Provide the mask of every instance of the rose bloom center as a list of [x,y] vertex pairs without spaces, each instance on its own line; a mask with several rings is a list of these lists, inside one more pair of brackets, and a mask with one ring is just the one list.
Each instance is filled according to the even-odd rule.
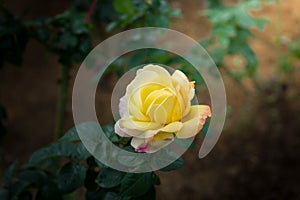
[[[181,120],[182,115],[181,106],[178,100],[178,97],[173,89],[162,85],[153,83],[154,84],[148,84],[136,90],[131,98],[131,102],[135,103],[135,97],[139,98],[140,102],[139,111],[133,110],[137,107],[129,105],[129,110],[130,114],[136,121],[153,122],[159,123],[163,125],[164,124],[168,124],[172,122]],[[143,115],[143,118],[136,114],[139,113]]]

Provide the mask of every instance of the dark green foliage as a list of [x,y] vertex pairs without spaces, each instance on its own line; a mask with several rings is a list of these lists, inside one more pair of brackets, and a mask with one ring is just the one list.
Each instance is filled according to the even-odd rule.
[[209,8],[219,8],[223,7],[223,0],[206,0],[205,3],[205,5]]
[[96,182],[100,187],[105,188],[112,188],[117,186],[120,185],[122,180],[126,173],[122,172],[109,168],[105,168],[101,170],[101,171],[96,178]]
[[[85,149],[78,137],[75,127],[69,131],[57,142],[34,152],[27,163],[23,166],[21,170],[16,170],[18,162],[14,162],[7,170],[2,179],[2,188],[0,191],[1,200],[20,199],[32,199],[32,191],[36,191],[36,198],[49,200],[54,199],[63,199],[64,196],[72,193],[79,188],[86,187],[86,199],[155,199],[155,190],[154,185],[160,185],[159,177],[153,172],[143,173],[129,173],[121,172],[98,163]],[[115,134],[111,126],[105,126],[103,129],[109,138],[115,139],[109,135]],[[180,167],[177,160],[173,165],[168,166],[164,171],[168,171],[176,169]],[[131,147],[126,144],[125,149]]]
[[21,21],[20,18],[14,15],[0,4],[0,68],[7,62],[17,66],[19,66],[22,64],[23,56],[26,46],[27,43],[29,38],[27,29]]
[[16,161],[12,163],[8,168],[4,174],[1,180],[1,183],[3,187],[8,187],[11,183],[11,181],[14,175],[15,170],[17,165],[17,161]]
[[249,38],[254,36],[253,35],[250,29],[255,27],[259,29],[263,29],[268,20],[261,18],[256,18],[250,15],[249,12],[250,9],[259,9],[261,1],[256,0],[252,0],[239,3],[233,6],[224,6],[221,1],[209,1],[208,6],[211,8],[207,10],[204,13],[210,20],[212,24],[212,34],[211,38],[202,41],[201,43],[204,47],[208,49],[210,54],[218,66],[221,67],[223,64],[223,60],[226,55],[238,55],[242,56],[245,60],[245,67],[244,71],[235,78],[241,79],[245,76],[251,76],[256,73],[256,70],[258,66],[258,62],[256,56],[254,52],[249,44]]
[[151,173],[145,173],[141,174],[126,174],[124,178],[121,183],[121,187],[120,192],[122,196],[126,196],[137,197],[141,196],[147,192],[151,187],[153,183],[152,181],[152,177]]
[[[175,68],[173,69],[178,69],[182,71],[188,76],[189,80],[193,80],[198,85],[200,85],[204,83],[202,76],[199,73],[190,63],[183,58],[177,55],[164,50],[158,49],[146,48],[148,49],[143,49],[132,52],[131,51],[129,55],[126,55],[114,61],[110,66],[108,70],[110,71],[114,70],[118,70],[120,75],[124,74],[127,70],[130,70],[148,63],[154,63],[163,64]],[[126,69],[118,67],[120,64],[123,68],[126,63]]]
[[151,0],[147,1],[131,0],[114,0],[113,3],[114,10],[119,14],[115,19],[115,20],[110,23],[107,28],[108,31],[112,30],[116,28],[132,28],[145,26],[154,27],[169,27],[170,21],[170,17],[180,17],[181,15],[180,10],[172,9],[169,6],[167,1],[163,0]]
[[86,170],[84,165],[79,163],[71,162],[69,162],[61,168],[58,174],[58,188],[65,193],[70,193],[80,187],[83,186],[86,175]]
[[[0,3],[0,68],[7,62],[16,65],[21,65],[24,52],[29,38],[37,41],[58,57],[60,63],[69,69],[74,63],[82,62],[92,48],[92,22],[96,25],[103,23],[108,25],[105,30],[120,30],[130,28],[147,26],[158,27],[169,27],[172,17],[181,17],[180,10],[171,9],[166,0],[149,0],[145,1],[133,0],[100,0],[96,1],[90,0],[75,0],[72,6],[60,14],[46,18],[42,18],[26,21],[8,11]],[[82,144],[75,128],[69,131],[58,141],[34,152],[20,170],[14,162],[7,170],[2,179],[2,187],[0,191],[0,199],[24,199],[59,200],[74,192],[79,188],[86,187],[85,199],[155,199],[155,186],[160,184],[159,178],[154,172],[144,173],[127,173],[108,168],[91,156]],[[192,76],[188,78],[202,84],[202,79],[184,59],[161,50],[148,49],[133,53],[133,56],[118,59],[115,63],[116,68],[120,71],[120,66],[127,66],[128,70],[143,63],[163,63],[180,69]],[[113,125],[103,126],[104,133],[114,144],[129,151],[134,151],[129,144],[131,138],[121,138],[115,134]],[[183,166],[183,160],[180,158],[161,171],[169,171],[177,169]],[[0,124],[1,136],[4,131],[4,123],[7,117],[4,109],[0,106]],[[119,156],[119,161],[129,160],[135,161],[131,158]],[[93,2],[97,2],[96,7],[92,8]]]
[[26,23],[33,37],[44,45],[51,51],[59,56],[59,60],[63,65],[70,66],[76,62],[82,62],[83,60],[92,49],[92,40],[90,34],[90,24],[84,21],[85,15],[73,9],[70,9],[52,18],[40,19]]

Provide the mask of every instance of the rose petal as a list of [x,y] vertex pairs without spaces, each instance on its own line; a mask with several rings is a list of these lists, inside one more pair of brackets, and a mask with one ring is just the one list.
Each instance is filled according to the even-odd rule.
[[154,130],[149,130],[145,132],[145,134],[152,137],[158,133],[159,132],[165,132],[174,133],[180,130],[182,127],[183,126],[181,122],[174,122],[172,123],[171,123],[167,125],[162,128]]
[[156,106],[154,113],[154,121],[161,124],[166,124],[167,122],[168,113],[167,112],[163,106],[161,105],[157,105],[159,106]]
[[121,118],[126,117],[124,116],[129,116],[128,108],[128,104],[127,100],[128,100],[126,95],[125,95],[120,99],[119,106],[119,113]]
[[151,119],[145,115],[143,114],[145,113],[142,113],[141,109],[136,106],[136,105],[132,103],[128,105],[130,113],[130,115],[137,119],[139,121],[148,121]]
[[145,87],[140,88],[140,91],[139,91],[142,101],[143,102],[144,102],[146,98],[151,92],[162,89],[165,87],[160,84],[153,83],[151,84],[143,86]]
[[163,127],[161,124],[151,122],[147,122],[135,121],[131,118],[124,118],[126,119],[121,119],[117,122],[119,122],[119,126],[125,133],[134,137],[144,138],[148,138],[153,136],[152,134],[150,135],[146,132],[149,130],[155,130],[159,129]]
[[176,70],[172,75],[173,80],[175,80],[180,86],[180,91],[185,103],[189,102],[194,96],[194,92],[195,92],[193,88],[191,88],[190,83],[188,79],[184,73],[178,70]]
[[189,138],[195,136],[202,128],[205,122],[206,117],[210,117],[211,115],[210,109],[209,106],[203,105],[194,105],[196,106],[191,106],[191,108],[190,113],[181,121],[183,121],[183,125],[182,129],[177,132],[176,135],[179,138]]
[[172,133],[161,132],[151,138],[147,139],[132,138],[131,144],[135,149],[136,151],[140,152],[153,153],[157,151],[171,143],[174,139],[174,137]]
[[157,105],[162,103],[164,101],[169,97],[173,95],[169,92],[163,89],[160,90],[157,90],[150,93],[146,98],[144,102],[143,107],[145,109],[149,109],[146,112],[148,113],[151,108],[152,105],[157,104]]
[[155,84],[164,86],[168,86],[171,85],[172,81],[170,74],[166,75],[164,75],[155,71],[150,71],[141,69],[137,71],[137,75],[133,81],[127,86],[126,91],[127,94],[132,94],[136,92],[141,88],[147,85],[151,84]]
[[117,133],[119,136],[124,137],[132,137],[126,133],[127,131],[123,128],[120,127],[119,122],[121,121],[117,121],[114,127],[115,133]]
[[143,72],[146,71],[156,72],[158,74],[163,77],[170,77],[170,73],[165,69],[162,67],[158,65],[149,64],[149,65],[144,66],[143,68],[138,70],[137,72],[137,76],[138,75]]
[[182,128],[183,124],[182,126],[182,122],[177,122],[179,121],[171,123],[160,129],[160,131],[174,133],[178,131]]

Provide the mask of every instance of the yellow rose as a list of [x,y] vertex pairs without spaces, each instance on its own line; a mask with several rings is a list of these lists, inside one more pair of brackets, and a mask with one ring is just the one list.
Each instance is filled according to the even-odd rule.
[[144,152],[151,153],[155,152],[169,144],[174,140],[174,135],[178,138],[189,138],[194,136],[202,129],[207,117],[211,116],[210,107],[205,105],[191,105],[191,101],[195,95],[194,82],[189,82],[188,78],[181,71],[177,70],[171,75],[163,68],[157,65],[150,64],[138,70],[134,79],[127,87],[125,96],[120,99],[119,110],[121,119],[116,122],[115,127],[115,132],[122,137],[132,137],[131,144],[137,152]]

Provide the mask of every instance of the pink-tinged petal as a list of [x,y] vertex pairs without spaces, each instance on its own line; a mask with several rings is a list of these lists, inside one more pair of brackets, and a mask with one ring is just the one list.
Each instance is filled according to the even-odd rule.
[[119,108],[119,113],[121,118],[122,118],[129,115],[128,108],[128,104],[127,100],[128,100],[126,95],[124,96],[120,99]]
[[140,138],[132,138],[131,142],[131,146],[134,147],[137,152],[146,152],[148,147],[148,144],[149,140]]
[[206,120],[206,118],[211,116],[210,107],[205,105],[194,105],[196,106],[191,106],[191,109],[189,114],[182,120],[183,124],[183,125],[182,129],[177,132],[176,135],[179,138],[189,138],[195,136],[202,128]]
[[207,117],[211,117],[211,111],[209,106],[203,105],[199,105],[200,109],[200,114],[201,118],[198,125],[198,132],[202,129],[206,121]]
[[205,118],[210,117],[211,117],[211,110],[209,106],[207,105],[199,105],[197,106],[199,109],[200,114],[202,117],[203,118],[207,119]]
[[149,145],[146,150],[147,153],[154,153],[168,145],[172,142],[174,141],[174,135],[172,133],[160,132],[157,134],[156,134],[148,144]]
[[134,147],[137,152],[140,152],[153,153],[161,149],[171,143],[174,139],[174,137],[172,133],[169,133],[161,132],[157,134],[154,137],[146,139],[134,138],[132,138],[131,145],[132,146]]
[[122,129],[119,124],[119,122],[118,120],[115,124],[114,129],[115,129],[115,133],[119,135],[121,137],[132,137],[126,133],[125,130]]

